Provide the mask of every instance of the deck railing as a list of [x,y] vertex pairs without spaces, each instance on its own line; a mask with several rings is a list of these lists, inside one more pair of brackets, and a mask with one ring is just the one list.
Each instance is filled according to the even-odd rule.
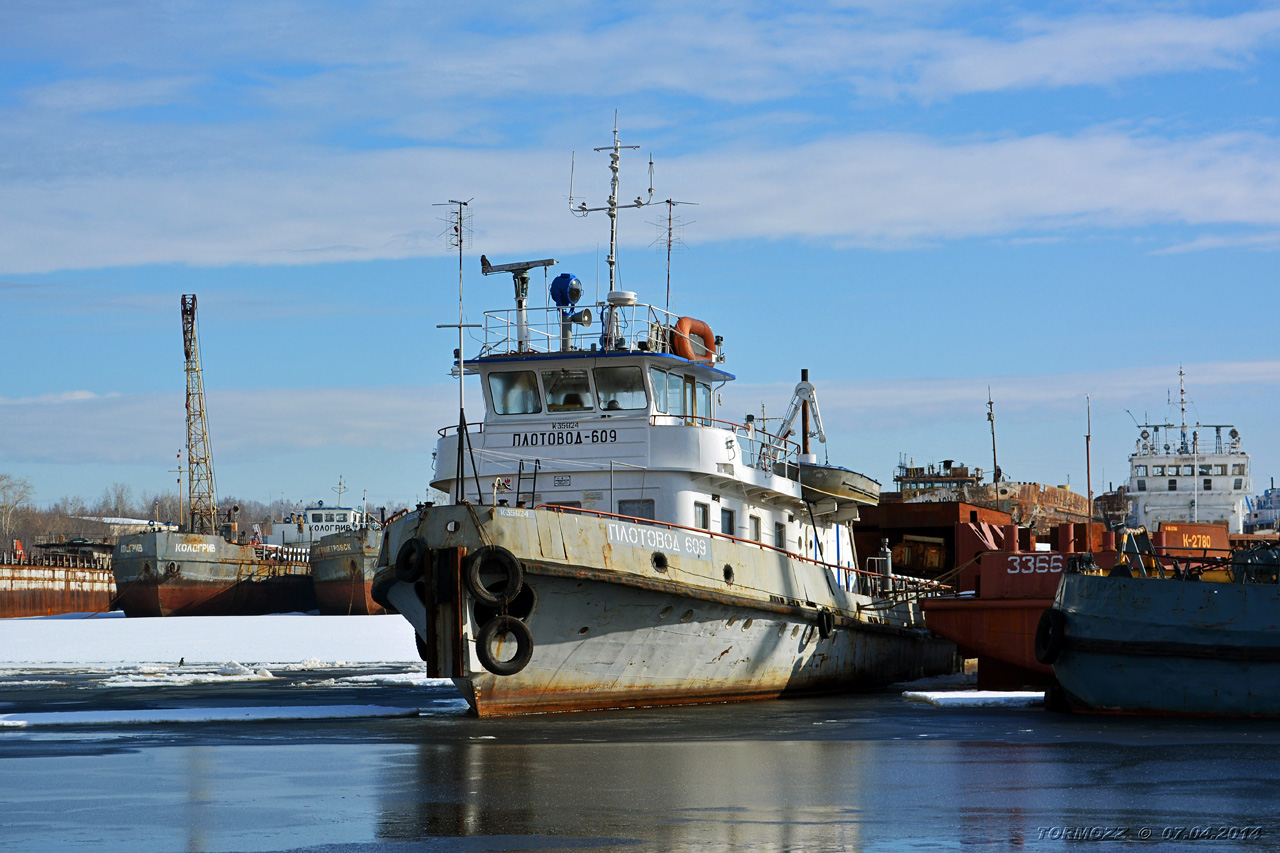
[[[548,354],[567,351],[640,352],[671,353],[679,317],[649,304],[617,305],[597,303],[590,305],[576,305],[567,311],[558,307],[526,308],[522,324],[519,309],[486,311],[480,357],[514,353]],[[697,338],[689,340],[696,353],[702,342]],[[715,353],[707,353],[709,359],[717,357]],[[590,312],[590,319],[586,322],[585,312]]]

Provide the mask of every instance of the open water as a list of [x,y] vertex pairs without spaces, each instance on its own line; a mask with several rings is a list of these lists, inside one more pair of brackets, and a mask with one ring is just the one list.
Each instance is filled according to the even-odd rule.
[[[0,729],[0,850],[241,851],[653,851],[1142,850],[1280,850],[1280,724],[1262,721],[1178,721],[1064,716],[1036,708],[942,709],[903,700],[900,688],[865,694],[736,705],[480,720],[468,717],[451,689],[384,666],[284,673],[259,681],[131,686],[97,672],[8,672],[0,676],[0,715],[36,724]],[[414,715],[368,719],[155,723],[122,722],[158,709],[224,718],[228,710],[343,707],[371,705]],[[118,721],[97,724],[47,725],[65,710]]]

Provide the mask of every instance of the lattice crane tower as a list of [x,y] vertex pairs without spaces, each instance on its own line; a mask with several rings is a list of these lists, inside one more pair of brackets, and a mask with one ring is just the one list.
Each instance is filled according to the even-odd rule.
[[216,496],[211,450],[209,440],[202,375],[196,334],[196,295],[190,294],[181,296],[181,303],[185,360],[189,502],[189,532],[208,534],[216,532],[217,521]]

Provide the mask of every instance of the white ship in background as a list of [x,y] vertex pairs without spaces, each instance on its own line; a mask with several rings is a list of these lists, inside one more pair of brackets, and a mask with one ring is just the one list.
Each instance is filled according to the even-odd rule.
[[1179,370],[1181,423],[1139,424],[1140,434],[1130,461],[1127,524],[1132,527],[1142,526],[1154,532],[1161,523],[1203,523],[1225,525],[1231,534],[1241,534],[1250,509],[1253,490],[1249,455],[1242,450],[1239,431],[1230,424],[1186,424],[1186,388]]
[[[555,264],[554,259],[491,266],[482,257],[482,272],[514,275],[516,309],[486,312],[481,352],[469,360],[456,353],[455,368],[478,374],[486,408],[484,422],[441,430],[433,487],[453,496],[453,506],[424,505],[387,527],[372,596],[410,621],[430,676],[452,678],[477,715],[492,715],[738,700],[871,686],[954,670],[956,647],[926,631],[916,602],[884,594],[910,583],[859,570],[847,522],[878,499],[879,483],[847,469],[821,464],[808,450],[811,416],[819,424],[813,385],[801,380],[780,435],[721,419],[713,389],[735,378],[723,369],[724,343],[706,323],[639,302],[635,293],[613,289],[617,210],[648,203],[617,204],[620,145],[616,129],[611,147],[612,191],[606,208],[611,222],[610,287],[606,301],[582,308],[582,284],[569,273],[557,276],[549,291],[556,307],[528,308],[529,270]],[[598,315],[602,331],[585,332]]]

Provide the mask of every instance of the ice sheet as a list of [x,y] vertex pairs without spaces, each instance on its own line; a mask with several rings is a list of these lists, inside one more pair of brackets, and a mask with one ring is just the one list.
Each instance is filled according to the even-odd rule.
[[952,691],[907,691],[902,694],[906,700],[925,702],[938,707],[958,708],[1043,706],[1044,702],[1044,691],[1004,691],[954,690]]
[[54,726],[139,725],[333,719],[418,716],[419,708],[394,707],[371,705],[323,705],[319,706],[257,706],[214,708],[102,710],[0,714],[0,728],[20,728]]
[[57,617],[25,619],[0,619],[0,668],[13,668],[17,665],[72,666],[136,663],[222,664],[233,660],[255,670],[264,665],[298,665],[308,668],[355,663],[419,663],[411,626],[400,616],[325,616],[301,614],[254,616],[134,618],[105,614],[88,618]]

